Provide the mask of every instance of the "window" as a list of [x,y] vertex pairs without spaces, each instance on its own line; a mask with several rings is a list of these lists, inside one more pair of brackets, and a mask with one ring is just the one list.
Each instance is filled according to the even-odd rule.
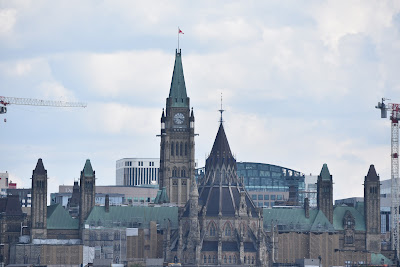
[[277,200],[282,200],[283,198],[283,196],[281,195],[277,195]]
[[179,144],[177,141],[176,146],[176,156],[179,156]]
[[264,200],[269,200],[269,195],[264,195]]
[[227,258],[225,254],[224,258],[224,262],[226,265],[227,261]]
[[233,259],[233,263],[236,264],[236,256],[234,254]]
[[257,200],[257,195],[252,195],[252,200]]
[[229,262],[231,265],[232,262],[232,258],[230,254],[229,256]]
[[211,255],[209,255],[208,258],[208,263],[211,263]]
[[207,263],[207,258],[205,254],[203,257],[203,262],[206,263]]
[[216,263],[216,257],[217,256],[213,255],[213,263]]
[[258,200],[263,200],[263,195],[258,195]]
[[171,156],[174,156],[174,144],[172,141],[171,146]]
[[215,236],[215,226],[216,225],[212,224],[210,226],[210,233],[209,231],[210,235],[211,236]]
[[269,207],[269,202],[264,202],[264,206],[267,207]]
[[188,154],[188,146],[186,142],[185,144],[185,156],[189,155]]
[[263,202],[258,202],[258,207],[262,207],[263,206]]
[[276,196],[275,195],[271,195],[270,198],[271,200],[275,200],[276,198]]
[[227,224],[225,228],[225,236],[231,236],[231,228],[230,224]]

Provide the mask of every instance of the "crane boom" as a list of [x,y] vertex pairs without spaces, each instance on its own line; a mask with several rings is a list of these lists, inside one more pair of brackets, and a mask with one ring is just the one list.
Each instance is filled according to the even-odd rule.
[[389,110],[391,113],[390,119],[391,121],[391,244],[392,248],[396,253],[397,260],[399,257],[399,206],[400,204],[399,197],[399,135],[400,104],[390,103],[386,106],[384,102],[385,98],[382,98],[382,103],[378,102],[377,108],[381,110],[381,118],[387,118],[387,111]]
[[8,112],[6,106],[11,104],[20,105],[44,106],[59,107],[83,107],[83,108],[87,107],[87,103],[75,102],[56,101],[48,100],[44,100],[28,98],[24,98],[8,97],[0,96],[0,114]]

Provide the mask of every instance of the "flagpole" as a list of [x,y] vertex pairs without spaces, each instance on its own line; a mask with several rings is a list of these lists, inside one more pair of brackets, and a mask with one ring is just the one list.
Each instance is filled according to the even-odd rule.
[[179,26],[178,28],[178,54],[179,52]]

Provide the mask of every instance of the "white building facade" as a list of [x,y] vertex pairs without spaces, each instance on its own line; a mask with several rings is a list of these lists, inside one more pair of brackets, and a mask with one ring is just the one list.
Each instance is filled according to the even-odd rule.
[[159,181],[159,170],[160,162],[159,158],[125,158],[116,161],[116,185],[125,186],[155,185],[158,185]]

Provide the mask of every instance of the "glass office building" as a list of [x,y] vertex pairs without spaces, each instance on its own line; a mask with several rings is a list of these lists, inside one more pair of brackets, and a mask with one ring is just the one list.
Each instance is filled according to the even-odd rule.
[[[270,207],[275,205],[276,201],[286,202],[288,201],[293,203],[291,204],[300,204],[303,202],[305,189],[305,175],[301,172],[275,165],[262,163],[244,162],[237,162],[237,173],[239,177],[243,179],[244,185],[251,196],[258,206]],[[197,178],[204,176],[204,168],[196,169]]]

